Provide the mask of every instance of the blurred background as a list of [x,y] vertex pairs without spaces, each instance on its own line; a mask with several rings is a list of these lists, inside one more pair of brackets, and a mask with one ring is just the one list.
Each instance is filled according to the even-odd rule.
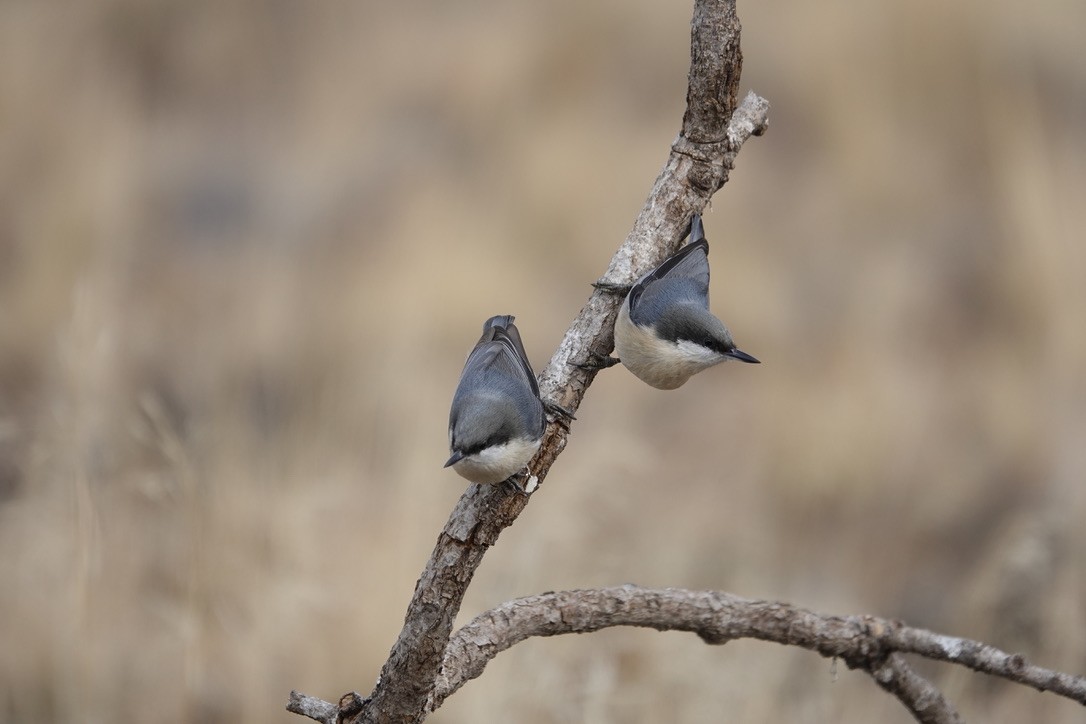
[[[685,102],[690,2],[305,2],[100,0],[74,4],[9,0],[0,4],[0,714],[2,722],[298,722],[282,708],[292,687],[334,701],[346,690],[368,691],[397,634],[416,578],[465,481],[444,469],[448,404],[465,357],[488,315],[515,313],[533,364],[541,370],[635,218],[679,128]],[[508,599],[548,590],[623,584],[721,589],[839,614],[868,613],[990,642],[1062,671],[1086,672],[1086,283],[1086,56],[1081,41],[1086,5],[1076,0],[934,2],[786,2],[742,3],[744,82],[772,103],[769,134],[748,144],[705,218],[713,265],[713,308],[762,365],[714,367],[673,393],[648,389],[620,367],[600,374],[581,407],[569,446],[533,503],[487,556],[470,591],[461,620]],[[810,653],[748,640],[711,648],[689,635],[618,629],[588,636],[528,641],[503,654],[432,717],[433,722],[910,722],[906,712],[867,678]],[[970,720],[1081,722],[1079,705],[945,666],[924,666]]]

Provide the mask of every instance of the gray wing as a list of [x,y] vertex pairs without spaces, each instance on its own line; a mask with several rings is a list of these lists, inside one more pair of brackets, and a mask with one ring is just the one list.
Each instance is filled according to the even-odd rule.
[[[523,348],[519,332],[513,323],[511,315],[491,317],[485,324],[483,334],[466,361],[454,399],[453,409],[450,414],[450,432],[464,423],[471,429],[460,430],[458,435],[467,438],[478,437],[477,444],[505,441],[511,434],[507,425],[514,415],[522,417],[531,435],[542,435],[545,422],[536,379]],[[489,412],[481,418],[469,415],[466,422],[458,419],[456,412],[466,400],[483,400]]]
[[468,357],[462,376],[495,372],[516,381],[527,385],[535,397],[539,396],[537,380],[524,350],[519,331],[513,322],[513,315],[501,315],[490,318],[484,325],[483,335]]
[[688,244],[638,281],[631,290],[629,296],[630,314],[632,321],[640,326],[652,326],[671,304],[695,304],[708,310],[709,302],[709,284],[708,243],[703,237]]

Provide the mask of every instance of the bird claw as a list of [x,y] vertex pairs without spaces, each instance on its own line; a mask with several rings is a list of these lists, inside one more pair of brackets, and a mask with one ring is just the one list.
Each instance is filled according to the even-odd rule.
[[570,429],[570,422],[577,419],[572,411],[552,401],[543,401],[544,408],[552,422],[559,424],[568,432]]
[[[525,470],[509,475],[509,477],[502,481],[502,486],[511,493],[528,497],[532,494],[527,488],[531,487],[533,491],[540,485],[538,479],[533,486],[531,483],[533,477],[531,469],[525,468]],[[523,485],[518,480],[522,474],[523,480]]]
[[617,296],[626,296],[632,288],[633,284],[619,284],[600,280],[592,283],[592,286],[596,289],[607,294],[611,294]]
[[590,371],[597,371],[607,369],[620,363],[621,360],[618,358],[600,354],[594,351],[589,351],[587,359],[583,362],[577,363],[573,363],[575,367]]

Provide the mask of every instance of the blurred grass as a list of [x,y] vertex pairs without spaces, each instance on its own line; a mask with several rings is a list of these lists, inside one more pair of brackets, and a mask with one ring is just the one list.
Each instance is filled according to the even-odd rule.
[[[515,312],[535,367],[541,368],[637,213],[678,129],[684,104],[690,7],[657,3],[288,3],[103,0],[72,5],[10,1],[0,5],[0,642],[0,721],[294,721],[282,708],[291,687],[327,698],[370,686],[398,630],[414,580],[463,481],[444,470],[446,409],[465,354],[487,315]],[[620,368],[599,376],[579,414],[571,444],[539,497],[487,558],[468,596],[463,617],[508,598],[552,589],[625,583],[717,588],[842,613],[869,612],[1023,651],[1042,664],[1081,673],[1086,667],[1083,515],[1086,466],[1086,251],[1086,67],[1079,37],[1086,11],[1080,2],[923,2],[861,6],[833,1],[812,6],[743,3],[745,82],[773,103],[770,134],[748,145],[706,221],[714,265],[713,306],[763,366],[713,369],[672,394],[647,389]],[[900,707],[862,677],[807,654],[746,641],[712,649],[687,636],[618,630],[585,637],[530,641],[504,654],[433,717],[434,722],[909,721]],[[1066,701],[935,666],[929,669],[971,720],[1077,722],[1082,710]]]

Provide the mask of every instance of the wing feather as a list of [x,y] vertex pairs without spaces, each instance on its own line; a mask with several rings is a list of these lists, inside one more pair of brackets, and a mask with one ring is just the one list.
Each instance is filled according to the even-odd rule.
[[[692,290],[696,297],[704,297],[706,308],[708,303],[710,272],[708,261],[708,243],[704,235],[704,228],[699,214],[694,214],[691,221],[690,242],[641,278],[632,288],[628,297],[631,315],[636,321],[638,305],[643,302],[650,307],[660,305],[678,292],[689,294]],[[674,282],[662,285],[661,282]]]
[[643,277],[630,291],[629,300],[631,320],[643,326],[647,320],[655,319],[670,305],[676,303],[693,303],[708,308],[709,285],[708,244],[702,239],[685,246],[655,269]]
[[539,397],[537,380],[524,350],[519,331],[513,322],[514,317],[510,315],[494,316],[486,322],[482,336],[470,354],[464,368],[463,377],[490,372],[494,372],[528,385],[534,396]]

